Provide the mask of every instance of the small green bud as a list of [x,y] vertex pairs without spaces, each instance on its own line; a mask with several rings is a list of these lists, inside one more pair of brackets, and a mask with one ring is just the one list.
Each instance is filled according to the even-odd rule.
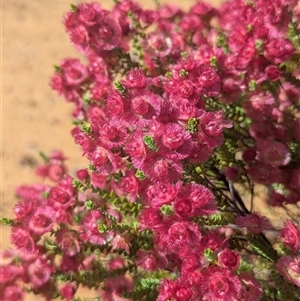
[[89,163],[88,169],[92,171],[95,171],[96,169],[96,167],[90,164]]
[[72,4],[69,6],[71,7],[71,11],[75,13],[76,13],[78,8],[77,7],[76,5]]
[[190,118],[188,121],[188,130],[190,133],[194,133],[198,131],[198,128],[199,120],[195,118]]
[[73,187],[78,188],[80,188],[84,185],[78,180],[74,179],[72,182]]
[[115,89],[121,93],[122,95],[125,94],[126,91],[124,87],[120,81],[115,81],[114,83]]
[[95,205],[94,205],[92,200],[87,200],[85,203],[85,208],[86,206],[87,210],[91,210],[95,209]]
[[181,55],[182,59],[186,60],[188,53],[185,51],[180,53],[182,54]]
[[244,116],[240,116],[237,121],[239,122],[243,122],[245,118]]
[[107,225],[103,224],[99,224],[98,226],[98,230],[100,233],[104,233],[108,231],[108,229]]
[[56,65],[53,66],[55,70],[55,72],[60,73],[62,73],[62,68],[60,66]]
[[91,127],[89,125],[85,124],[84,123],[81,127],[81,130],[88,135],[90,135],[92,132]]
[[198,165],[195,169],[195,170],[198,174],[202,173],[202,171],[200,167]]
[[73,222],[74,220],[75,224],[79,224],[81,220],[81,218],[80,214],[75,215],[73,218]]
[[90,98],[84,98],[83,100],[85,104],[90,105],[88,104],[92,104],[90,103],[92,102]]
[[145,135],[143,138],[143,140],[146,146],[147,145],[151,150],[155,151],[159,150],[158,149],[156,142],[153,137],[149,135]]
[[247,125],[251,125],[252,124],[252,120],[249,118],[245,118],[244,123]]
[[259,39],[255,41],[255,46],[256,50],[261,51],[263,51],[263,41],[260,39]]
[[6,217],[0,217],[0,221],[2,224],[12,226],[14,224],[14,220]]
[[50,251],[53,252],[57,251],[58,249],[58,247],[53,241],[47,240],[45,242],[45,248]]
[[214,261],[216,259],[216,255],[215,255],[214,251],[213,251],[209,248],[208,248],[204,250],[204,255],[206,259],[210,262]]
[[173,213],[173,207],[170,205],[163,205],[160,210],[161,210],[161,212],[165,215],[172,215]]
[[214,67],[215,68],[218,66],[217,61],[217,60],[216,56],[214,56],[210,58],[210,66]]
[[250,81],[248,85],[250,91],[252,92],[256,90],[257,88],[257,83],[254,79]]
[[41,195],[43,199],[47,199],[49,195],[49,192],[45,192],[47,191],[44,192],[43,191]]
[[56,278],[56,280],[64,282],[68,281],[68,277],[66,275],[62,274],[59,274],[55,276]]
[[248,24],[247,27],[247,32],[251,32],[253,29],[253,25],[252,24]]
[[39,151],[39,152],[40,157],[45,161],[43,162],[48,163],[50,161],[47,155],[41,151]]
[[140,179],[138,180],[142,180],[146,179],[146,176],[144,172],[140,170],[137,170],[135,174],[136,178]]
[[165,77],[170,77],[168,78],[172,77],[172,72],[168,71],[165,73]]
[[182,69],[179,71],[179,72],[180,77],[184,77],[189,74],[188,73],[186,70]]

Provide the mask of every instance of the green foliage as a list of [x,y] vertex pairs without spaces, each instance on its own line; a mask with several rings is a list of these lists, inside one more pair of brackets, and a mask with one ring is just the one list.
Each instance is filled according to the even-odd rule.
[[174,211],[172,206],[170,205],[168,205],[164,204],[160,209],[163,214],[169,216],[173,214],[173,210]]
[[14,224],[14,220],[6,217],[0,217],[0,223],[1,223],[5,225],[13,226]]
[[208,226],[220,226],[227,225],[234,222],[235,218],[235,217],[234,213],[230,212],[223,212],[219,214],[212,214],[207,216],[203,218],[204,220],[204,224]]
[[69,6],[71,7],[71,11],[75,13],[76,13],[78,8],[77,7],[76,5],[72,4]]
[[247,240],[252,250],[257,254],[267,259],[272,262],[276,262],[278,256],[276,250],[274,250],[272,246],[260,235],[256,234],[247,234],[244,238]]
[[82,124],[81,129],[84,133],[88,135],[88,136],[91,135],[92,131],[90,125],[86,124]]
[[188,130],[190,133],[194,133],[197,132],[198,129],[196,128],[198,128],[199,120],[195,118],[190,118],[188,121]]
[[216,255],[214,251],[208,248],[204,250],[204,256],[209,262],[213,262],[216,258]]
[[115,89],[121,93],[121,95],[124,95],[126,92],[126,90],[120,81],[115,81],[114,83]]
[[137,170],[135,174],[136,178],[140,179],[138,180],[142,180],[146,179],[146,177],[145,173],[141,170]]
[[156,152],[158,149],[158,147],[154,138],[150,135],[145,135],[143,138],[143,140],[145,144],[146,145],[152,150]]
[[294,46],[297,50],[298,51],[300,51],[300,29],[298,27],[298,22],[296,21],[292,21],[294,22],[289,23],[288,30],[288,37]]

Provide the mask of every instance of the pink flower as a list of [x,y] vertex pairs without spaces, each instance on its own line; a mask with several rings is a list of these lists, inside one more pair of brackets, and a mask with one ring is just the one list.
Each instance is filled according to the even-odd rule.
[[283,242],[284,245],[288,247],[295,253],[300,249],[300,229],[295,224],[292,220],[288,220],[284,223],[284,227],[281,231],[279,236],[279,240]]
[[155,208],[150,207],[142,210],[140,216],[139,215],[140,229],[143,230],[148,229],[152,229],[152,230],[158,227],[160,227],[163,220],[163,215],[159,209],[155,209]]
[[289,164],[291,160],[291,155],[287,147],[283,144],[277,141],[274,141],[270,139],[269,139],[265,141],[258,141],[257,144],[257,160],[261,161],[265,163],[270,164],[274,166],[284,166]]
[[36,246],[34,241],[29,231],[19,226],[15,226],[17,227],[13,227],[11,233],[11,242],[19,249],[24,251],[25,252],[32,253],[36,250]]
[[162,58],[170,54],[172,50],[172,42],[171,38],[167,36],[160,32],[156,31],[157,32],[151,32],[144,41],[145,41],[144,45],[143,45],[147,54],[148,52],[151,57],[158,57]]
[[174,281],[168,279],[164,279],[161,284],[159,290],[159,294],[156,300],[159,301],[166,301],[170,300],[179,301],[189,301],[192,296],[192,290],[188,286],[183,284],[180,280]]
[[163,230],[157,238],[157,242],[159,249],[164,250],[169,253],[177,253],[175,254],[183,253],[188,250],[192,251],[195,250],[199,250],[200,244],[201,246],[201,241],[202,235],[197,225],[191,222],[187,221],[179,221],[173,220],[167,229]]
[[139,89],[144,88],[150,83],[150,79],[146,77],[143,70],[137,68],[133,68],[127,73],[125,79],[124,79],[121,81],[124,87],[130,89]]
[[91,2],[93,3],[82,3],[77,6],[77,9],[76,14],[78,14],[78,20],[89,26],[90,26],[94,25],[97,21],[97,18],[99,14],[103,13],[102,10],[101,6],[97,3],[95,2]]
[[203,277],[200,283],[200,289],[203,296],[203,301],[212,301],[210,300],[219,301],[232,301],[239,300],[241,293],[241,287],[242,289],[241,283],[237,276],[231,273],[229,270],[220,268],[215,266],[212,266],[203,271]]
[[138,181],[133,172],[126,172],[125,176],[122,178],[119,184],[119,187],[121,191],[130,201],[135,202],[139,192],[139,186]]
[[66,282],[60,289],[60,293],[62,297],[69,301],[73,298],[77,290],[77,285],[76,283]]
[[83,222],[80,228],[82,234],[81,237],[85,243],[86,242],[88,241],[94,244],[101,245],[105,244],[107,241],[111,239],[111,236],[109,232],[105,233],[100,233],[99,228],[98,230],[98,225],[105,224],[105,220],[103,215],[100,211],[96,210],[91,210],[85,214],[84,219],[83,217]]
[[161,151],[163,151],[166,158],[174,160],[181,160],[188,157],[192,149],[192,142],[190,134],[181,126],[178,124],[170,123],[165,125],[157,132],[153,135],[160,137],[158,145]]
[[159,269],[157,268],[163,268],[167,263],[167,261],[163,258],[158,253],[154,251],[142,250],[138,250],[135,261],[136,265],[143,269],[147,271],[154,271]]
[[221,82],[220,77],[216,72],[214,68],[210,66],[202,66],[199,72],[199,76],[198,80],[200,87],[199,87],[202,94],[203,94],[209,97],[213,97],[217,96],[220,92],[221,86]]
[[174,185],[168,182],[157,182],[147,188],[147,196],[149,200],[152,207],[160,207],[165,204],[170,204],[175,198],[178,192],[179,187],[178,185]]
[[91,183],[94,188],[103,189],[105,188],[106,182],[106,176],[102,174],[100,174],[96,172],[92,172],[90,176],[91,176]]
[[282,37],[277,37],[279,38],[271,38],[266,45],[264,56],[268,59],[275,64],[279,64],[289,59],[293,54],[295,50],[291,42],[288,40]]
[[175,199],[173,207],[174,207],[175,213],[184,218],[191,217],[191,216],[208,215],[214,213],[216,209],[215,199],[211,191],[202,185],[198,184],[185,184],[180,190]]
[[101,299],[104,301],[130,301],[129,299],[122,297],[122,293],[126,291],[132,291],[134,287],[134,283],[132,278],[130,277],[132,276],[125,276],[121,275],[123,276],[118,276],[105,279],[104,284],[105,289],[100,291]]
[[137,90],[130,90],[126,95],[126,99],[130,104],[130,109],[126,112],[124,112],[123,118],[130,126],[135,125],[137,128],[147,126],[151,120],[158,116],[159,116],[163,102],[163,98],[157,94],[145,89],[141,89]]
[[34,185],[24,185],[17,187],[16,192],[16,194],[17,196],[25,201],[29,201],[30,202],[33,200],[39,201],[37,202],[43,201],[43,192],[47,191],[47,186],[40,184],[36,184]]
[[20,287],[16,284],[12,285],[3,287],[3,291],[1,288],[1,294],[0,296],[2,301],[23,301],[24,299],[24,293],[21,287]]
[[108,119],[104,119],[100,124],[95,125],[95,127],[94,131],[96,132],[95,135],[96,143],[111,150],[120,146],[124,144],[127,137],[127,134],[126,129],[124,125],[119,119],[113,117]]
[[[64,272],[66,273],[70,273],[75,271],[79,269],[80,265],[80,263],[78,259],[78,256],[73,256],[71,257],[63,253],[62,258],[59,265],[59,269]],[[82,260],[81,258],[80,261]]]
[[275,103],[275,99],[273,95],[268,91],[264,92],[261,92],[253,94],[249,99],[249,101],[245,103],[245,108],[247,111],[250,117],[255,118],[257,118],[257,114],[258,112],[262,112],[270,114],[272,109],[273,109]]
[[119,166],[118,165],[118,154],[113,153],[112,151],[104,147],[96,145],[90,152],[87,153],[86,157],[90,160],[91,164],[95,167],[97,173],[102,174],[106,176],[115,172],[116,172]]
[[239,268],[240,262],[240,257],[239,253],[236,252],[227,248],[218,253],[218,262],[219,266],[225,269],[232,270],[230,271],[235,271]]
[[280,171],[275,167],[269,164],[264,163],[256,161],[251,167],[247,169],[248,174],[252,180],[260,184],[269,185],[276,182],[276,183],[281,182],[280,175]]
[[[54,209],[56,207],[54,204],[58,203],[61,204],[69,203],[69,197],[67,193],[62,189],[58,187],[52,187],[49,192],[49,194],[48,198],[49,204],[53,204],[54,206],[53,205]],[[57,206],[59,207],[61,206],[59,205]]]
[[60,248],[65,254],[69,256],[73,256],[77,254],[80,250],[80,246],[79,243],[78,238],[75,234],[75,233],[64,228],[62,228],[56,232],[56,242]]
[[29,265],[26,272],[27,272],[28,276],[33,287],[37,289],[38,288],[46,284],[49,280],[53,271],[54,271],[54,268],[51,263],[45,260],[38,258],[35,261]]
[[278,81],[280,79],[281,75],[281,73],[279,67],[276,65],[269,65],[265,70],[267,77],[272,81]]
[[198,128],[198,138],[200,141],[204,141],[210,148],[214,148],[218,147],[222,144],[224,139],[223,134],[223,129],[227,127],[231,127],[224,121],[223,114],[220,112],[204,112],[200,117]]
[[236,180],[239,176],[241,172],[240,168],[237,166],[233,166],[231,167],[226,167],[223,171],[225,176],[231,181],[232,181]]
[[87,67],[81,64],[81,62],[77,59],[65,59],[60,66],[61,70],[62,78],[65,86],[78,86],[84,82],[88,77],[89,75]]
[[38,207],[33,213],[31,217],[28,222],[28,227],[32,232],[33,233],[37,235],[41,235],[52,230],[56,221],[56,211],[50,206],[45,206],[41,207]]
[[129,244],[131,239],[130,238],[129,234],[125,235],[127,234],[119,235],[121,234],[115,234],[115,235],[110,242],[111,248],[112,246],[112,251],[119,250],[124,250],[128,255],[130,251],[130,244]]
[[0,283],[1,285],[6,284],[7,286],[7,284],[15,282],[15,279],[16,281],[18,277],[22,276],[23,272],[23,268],[11,264],[5,265],[4,266],[2,261],[1,260],[0,273]]
[[252,213],[245,216],[236,217],[235,222],[240,228],[246,228],[252,233],[260,233],[265,230],[270,230],[271,228],[271,224],[269,220],[264,216],[259,215],[261,214],[256,213]]
[[300,258],[297,256],[283,256],[277,261],[276,266],[277,270],[290,282],[294,284],[299,287],[300,287]]
[[160,153],[161,152],[157,153],[152,156],[147,157],[147,159],[146,159],[141,167],[141,169],[145,172],[146,176],[148,176],[153,180],[161,181],[166,180],[170,182],[172,182],[176,181],[180,179],[183,171],[182,164],[180,161],[175,161],[168,159],[164,158],[164,152]]
[[126,101],[118,91],[112,90],[108,95],[106,99],[106,112],[108,116],[118,116],[118,117],[122,116],[124,112],[128,110],[130,106],[130,103]]
[[224,249],[229,247],[228,243],[228,239],[224,236],[219,231],[215,230],[210,230],[212,231],[206,231],[203,235],[201,242],[202,247],[203,251],[208,248],[217,253]]
[[32,213],[37,206],[38,206],[38,201],[35,199],[31,199],[33,200],[27,200],[25,201],[23,200],[19,202],[15,205],[13,210],[14,210],[15,215],[18,222],[26,221],[31,217]]
[[241,301],[260,301],[263,293],[263,290],[260,284],[254,277],[247,273],[242,273],[238,276],[242,284],[242,294]]

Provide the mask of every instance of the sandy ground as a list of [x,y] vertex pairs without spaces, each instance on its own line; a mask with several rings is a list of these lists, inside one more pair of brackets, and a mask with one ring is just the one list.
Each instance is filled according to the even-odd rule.
[[[69,158],[70,173],[73,173],[77,168],[85,167],[85,162],[78,147],[74,143],[70,135],[71,123],[70,113],[72,109],[72,105],[65,102],[52,91],[49,86],[49,79],[53,72],[53,65],[59,63],[64,57],[81,57],[71,46],[62,24],[62,16],[69,8],[70,3],[77,4],[83,1],[75,0],[71,1],[67,0],[2,0],[2,83],[1,87],[2,104],[1,127],[2,134],[1,145],[1,205],[0,216],[12,217],[11,207],[17,202],[14,195],[15,187],[21,184],[32,183],[39,181],[34,171],[37,163],[41,163],[38,153],[42,151],[47,154],[56,149],[61,149]],[[9,236],[8,227],[3,227],[1,231],[0,249],[9,246]],[[169,0],[160,3],[171,3],[186,7],[195,2],[191,0]],[[109,8],[113,0],[101,2],[104,8]],[[141,1],[138,1],[151,8],[154,1]],[[31,301],[39,300],[32,296],[27,299]],[[210,1],[215,4],[221,1]]]

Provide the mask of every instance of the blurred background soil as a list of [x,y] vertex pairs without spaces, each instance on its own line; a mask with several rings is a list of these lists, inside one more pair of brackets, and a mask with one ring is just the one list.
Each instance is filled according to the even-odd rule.
[[[68,11],[71,3],[75,5],[83,1],[73,0],[3,0],[2,5],[2,73],[1,97],[2,95],[1,138],[1,205],[0,216],[13,217],[12,208],[17,200],[14,193],[17,185],[42,182],[35,174],[35,166],[43,162],[38,154],[40,150],[47,154],[56,149],[60,149],[67,155],[69,170],[73,175],[77,168],[85,167],[85,161],[82,157],[80,149],[74,143],[70,133],[72,126],[72,119],[70,115],[73,105],[66,102],[49,88],[49,80],[54,71],[53,65],[58,64],[64,58],[81,57],[73,48],[65,31],[62,22],[62,15]],[[282,209],[278,211],[268,207],[261,201],[254,206],[255,210],[260,208],[277,217],[279,226],[285,215]],[[9,227],[1,227],[1,235],[0,248],[3,249],[9,246]],[[163,0],[159,2],[178,5],[183,8],[187,8],[193,4],[193,0]],[[154,1],[140,1],[146,8],[154,7]],[[99,1],[105,9],[112,6],[113,1]],[[32,301],[41,300],[33,295],[26,300]],[[209,1],[216,6],[221,0]],[[299,212],[294,210],[292,213],[295,218]]]

